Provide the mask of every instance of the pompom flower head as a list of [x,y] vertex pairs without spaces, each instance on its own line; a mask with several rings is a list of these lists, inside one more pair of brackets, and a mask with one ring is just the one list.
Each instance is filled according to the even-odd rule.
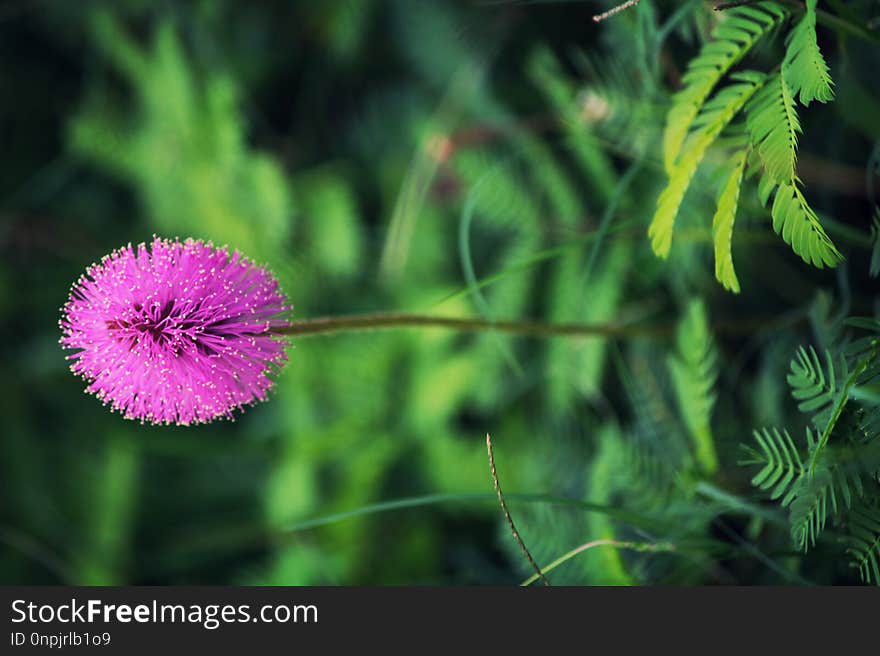
[[273,383],[272,378],[286,359],[283,340],[270,332],[286,322],[283,315],[291,309],[272,274],[236,252],[197,240],[172,241],[155,237],[149,249],[146,244],[120,248],[87,269],[86,273],[74,284],[60,322],[63,335],[60,341],[65,348],[73,349],[71,370],[89,383],[86,389],[126,417],[152,423],[194,424],[232,416],[233,410],[265,399]]

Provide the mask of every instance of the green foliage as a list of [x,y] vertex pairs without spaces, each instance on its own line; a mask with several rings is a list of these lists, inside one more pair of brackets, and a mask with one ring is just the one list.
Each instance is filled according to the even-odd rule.
[[824,103],[833,98],[832,80],[829,73],[829,69],[817,44],[816,31],[816,8],[818,0],[807,0],[805,4],[806,10],[798,25],[790,32],[786,42],[787,50],[782,65],[782,74],[793,97],[799,96],[799,101],[807,107],[814,99]]
[[799,482],[797,493],[791,503],[790,516],[792,538],[796,546],[805,551],[810,547],[815,546],[817,537],[825,529],[829,507],[829,495],[834,501],[833,480],[831,474],[824,466],[809,475],[802,478]]
[[771,211],[774,229],[804,261],[819,267],[836,265],[842,257],[825,232],[815,213],[808,205],[799,187],[796,173],[797,141],[801,129],[794,103],[793,95],[784,75],[776,75],[755,98],[748,110],[747,123],[751,138],[763,165],[764,178],[761,190],[761,201],[766,206],[772,185],[778,185]]
[[664,148],[664,163],[667,171],[671,176],[682,153],[682,147],[693,122],[715,86],[732,67],[747,54],[760,39],[770,33],[787,15],[773,2],[762,2],[752,6],[737,7],[726,13],[713,31],[710,41],[704,45],[699,54],[689,62],[687,71],[682,79],[683,87],[675,96],[666,123],[663,142]]
[[850,517],[849,535],[846,539],[847,551],[851,556],[852,560],[851,566],[857,568],[863,581],[880,585],[880,509],[873,507],[861,507],[852,511]]
[[754,431],[754,438],[758,445],[760,451],[749,450],[752,457],[747,464],[763,464],[763,468],[751,478],[751,483],[764,491],[771,490],[770,499],[781,499],[782,506],[788,506],[794,498],[798,486],[805,472],[805,468],[798,450],[787,431],[779,432],[775,427],[772,431],[766,429]]
[[777,184],[787,183],[795,178],[798,134],[802,131],[794,104],[794,100],[785,77],[778,74],[772,77],[762,92],[758,94],[749,109],[747,117],[747,124],[750,136],[763,165],[764,175]]
[[363,238],[356,198],[344,177],[331,170],[322,170],[296,176],[296,196],[299,200],[299,214],[311,233],[307,237],[315,257],[323,262],[328,273],[339,276],[356,274],[361,263],[363,248]]
[[825,365],[821,364],[815,350],[811,345],[808,351],[800,347],[790,365],[790,372],[787,377],[787,381],[791,389],[791,396],[798,401],[798,409],[805,413],[815,413],[811,421],[817,430],[822,431],[828,423],[832,406],[839,392],[836,382],[835,372],[830,351],[825,351]]
[[[4,15],[1,116],[11,129],[0,169],[0,333],[0,417],[0,582],[31,584],[517,584],[532,574],[496,505],[483,437],[491,431],[501,480],[522,538],[554,584],[688,584],[880,583],[880,370],[876,275],[880,268],[880,213],[874,218],[878,100],[871,75],[880,65],[868,3],[761,2],[719,12],[703,0],[674,3],[644,2],[594,26],[592,3],[499,3],[379,1],[147,3],[53,3]],[[57,346],[58,307],[85,266],[116,247],[154,234],[213,239],[265,262],[278,276],[298,319],[387,310],[459,317],[602,325],[607,336],[543,338],[413,328],[293,339],[270,399],[229,421],[185,430],[125,423],[83,395]],[[749,470],[736,468],[738,449],[756,426],[743,460]],[[813,266],[801,266],[779,239]],[[843,323],[850,312],[874,316]]]
[[730,170],[726,180],[722,185],[718,199],[716,211],[712,221],[715,258],[715,277],[726,289],[735,293],[740,293],[740,284],[735,272],[732,254],[732,238],[742,182],[749,151],[745,148],[733,155],[728,165]]
[[[833,96],[828,68],[817,46],[815,5],[814,1],[807,4],[805,15],[790,32],[781,71],[762,81],[745,107],[745,123],[748,129],[748,139],[732,157],[729,166],[730,172],[721,183],[713,225],[716,279],[728,290],[738,293],[741,287],[734,271],[731,250],[732,237],[745,164],[752,149],[760,162],[759,196],[766,207],[774,188],[776,193],[771,209],[773,230],[806,262],[819,268],[836,266],[842,257],[804,197],[796,171],[798,137],[801,127],[795,104],[797,97],[804,106],[816,98],[824,102]],[[661,195],[648,233],[655,253],[665,259],[670,252],[675,217],[696,170],[708,149],[743,106],[737,105],[711,138],[697,139],[703,111],[741,85],[743,73],[731,72],[732,84],[719,90],[712,99],[706,100],[724,75],[786,16],[773,2],[733,8],[714,31],[712,39],[691,63],[683,79],[684,88],[675,95],[667,120],[664,140],[665,166],[670,179]],[[691,147],[685,137],[692,132]]]
[[[69,136],[73,150],[134,184],[158,231],[169,234],[198,234],[222,244],[231,244],[254,257],[274,259],[288,237],[292,202],[286,179],[274,157],[247,149],[244,127],[238,113],[239,90],[230,76],[216,72],[203,81],[197,80],[174,26],[166,21],[155,32],[150,48],[145,52],[109,13],[96,13],[92,22],[97,44],[136,92],[133,107],[120,108],[98,94],[87,100],[82,111],[70,121]],[[275,236],[270,242],[254,237],[264,232]]]
[[669,360],[669,367],[682,416],[694,443],[695,456],[704,473],[712,475],[718,467],[711,427],[711,417],[716,398],[714,390],[718,374],[718,358],[715,345],[710,332],[704,306],[700,300],[692,300],[678,328],[677,343],[677,354]]
[[750,71],[733,74],[732,79],[736,82],[721,90],[715,97],[705,104],[693,123],[694,128],[682,153],[670,175],[669,183],[658,199],[657,208],[648,231],[654,253],[664,258],[668,256],[671,248],[675,219],[689,185],[707,150],[739,111],[766,82],[763,74]]
[[792,184],[782,183],[777,188],[771,211],[774,230],[782,237],[803,260],[819,268],[825,266],[834,267],[842,260],[842,256],[827,235],[816,214],[808,204],[795,180]]
[[752,484],[768,493],[771,499],[779,499],[782,507],[789,507],[791,534],[795,545],[804,552],[816,545],[831,518],[836,525],[849,526],[853,534],[848,538],[854,565],[865,580],[872,580],[876,547],[872,541],[870,512],[863,509],[875,506],[880,499],[880,488],[877,477],[880,472],[880,403],[876,396],[859,394],[862,387],[871,385],[880,373],[877,346],[880,341],[880,323],[874,320],[855,319],[847,322],[858,329],[868,331],[869,335],[838,346],[838,357],[826,350],[823,362],[814,349],[800,347],[791,363],[787,380],[800,411],[810,417],[811,426],[806,428],[805,447],[797,447],[787,431],[761,429],[753,433],[759,449],[746,448],[751,457],[743,463],[763,466],[752,479]]
[[[599,449],[592,463],[588,495],[591,501],[608,503],[613,502],[615,493],[619,486],[620,469],[626,467],[625,448],[621,436],[612,426],[607,426],[598,435]],[[620,551],[614,548],[597,549],[584,557],[584,566],[592,581],[605,585],[630,585],[635,582],[625,563]],[[618,536],[613,521],[606,516],[596,514],[589,519],[586,534],[597,540],[613,540]]]

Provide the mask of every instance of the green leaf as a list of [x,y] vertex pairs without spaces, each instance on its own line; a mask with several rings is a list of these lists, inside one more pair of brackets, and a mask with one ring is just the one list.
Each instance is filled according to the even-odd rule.
[[851,566],[857,569],[864,582],[880,586],[880,509],[874,508],[862,507],[853,510],[849,518],[849,534],[845,541],[848,545],[846,551],[851,557]]
[[765,173],[777,184],[790,183],[796,176],[797,141],[801,128],[791,92],[784,77],[779,74],[770,79],[761,91],[756,95],[747,108],[747,125],[752,141],[762,161]]
[[683,77],[684,87],[675,95],[667,118],[663,141],[666,173],[672,174],[682,153],[682,147],[696,117],[715,86],[734,64],[741,60],[761,38],[773,30],[785,17],[785,11],[769,1],[753,5],[735,8],[723,13],[721,20],[714,30],[710,41],[704,45],[697,56],[691,60]]
[[804,463],[788,432],[783,429],[782,434],[776,427],[771,431],[765,428],[761,431],[755,430],[753,434],[760,451],[752,451],[754,457],[753,464],[764,464],[763,468],[751,479],[751,484],[763,490],[771,490],[770,499],[782,498],[782,506],[788,506],[794,498],[799,484],[806,471]]
[[819,534],[824,530],[828,515],[829,500],[833,495],[832,475],[827,468],[820,468],[811,475],[805,474],[801,479],[801,483],[798,487],[797,494],[790,507],[791,534],[795,544],[799,549],[806,551],[815,544]]
[[808,105],[814,100],[826,102],[834,97],[829,69],[818,46],[816,36],[816,10],[817,0],[807,0],[805,13],[799,23],[790,33],[787,40],[787,50],[782,66],[782,74],[794,97],[798,97],[802,105]]
[[752,71],[746,71],[733,76],[735,83],[720,90],[704,107],[693,123],[694,130],[687,142],[680,158],[669,177],[669,183],[658,199],[657,208],[648,232],[654,252],[662,258],[666,258],[670,251],[675,219],[686,191],[705,153],[723,130],[763,84],[766,78],[764,74]]
[[678,329],[677,354],[669,359],[668,364],[682,416],[693,441],[696,454],[696,459],[704,473],[711,474],[717,470],[718,464],[710,423],[712,412],[716,399],[714,388],[718,375],[718,355],[709,327],[703,302],[695,298],[690,303]]
[[808,204],[796,182],[779,184],[771,211],[774,231],[781,235],[784,241],[790,245],[793,251],[805,261],[819,268],[826,266],[835,267],[843,258],[823,228],[816,214]]
[[799,402],[798,409],[805,413],[815,413],[813,420],[815,427],[820,431],[824,430],[828,417],[827,409],[831,406],[837,393],[836,377],[831,355],[827,350],[825,354],[828,375],[826,379],[825,370],[820,362],[815,349],[811,346],[808,350],[800,347],[790,365],[790,372],[787,377],[787,381],[792,391],[792,397]]
[[735,293],[740,293],[740,285],[734,267],[732,257],[732,235],[743,177],[748,154],[748,148],[744,148],[733,155],[728,165],[730,172],[721,188],[716,211],[712,222],[715,259],[715,277],[726,289]]

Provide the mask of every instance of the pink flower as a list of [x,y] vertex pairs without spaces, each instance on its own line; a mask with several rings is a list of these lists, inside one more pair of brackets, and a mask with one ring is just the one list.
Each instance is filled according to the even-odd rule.
[[286,359],[283,339],[269,332],[288,322],[282,316],[291,309],[273,274],[244,257],[201,241],[154,238],[150,249],[143,243],[118,249],[90,267],[74,285],[60,321],[63,336],[60,341],[65,348],[78,350],[67,358],[72,361],[71,370],[89,383],[86,389],[127,418],[156,423],[189,424],[207,422],[220,417],[231,418],[233,410],[266,398],[274,376]]

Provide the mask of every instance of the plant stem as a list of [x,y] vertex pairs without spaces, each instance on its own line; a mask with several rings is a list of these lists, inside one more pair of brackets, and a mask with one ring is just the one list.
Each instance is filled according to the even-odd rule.
[[497,331],[517,335],[537,337],[583,336],[627,337],[644,336],[663,336],[671,333],[668,326],[604,324],[552,323],[527,320],[494,320],[479,318],[460,318],[429,315],[390,312],[326,317],[294,321],[285,326],[274,328],[273,333],[294,336],[306,336],[412,327],[439,327],[468,332]]
[[489,465],[494,487],[502,510],[511,532],[522,552],[534,570],[536,579],[540,579],[544,586],[550,586],[550,583],[526,546],[514,522],[510,513],[503,493],[501,487],[497,471],[490,434],[487,433],[486,438]]
[[[590,549],[603,546],[610,546],[619,549],[626,549],[644,552],[675,551],[675,545],[668,543],[642,543],[618,541],[610,539],[599,539],[582,545],[573,549],[542,568],[542,573],[547,573],[581,553]],[[539,578],[537,572],[519,584],[522,587],[529,586]]]
[[638,4],[641,0],[627,0],[621,3],[609,10],[597,15],[593,15],[593,21],[598,23]]
[[[640,337],[669,338],[675,327],[669,324],[649,324],[615,323],[595,324],[573,323],[552,323],[529,320],[495,320],[480,318],[463,318],[418,314],[390,312],[355,314],[299,320],[271,329],[275,334],[301,337],[418,327],[431,328],[444,328],[465,332],[488,332],[495,331],[515,335],[540,338],[559,337]],[[791,325],[790,319],[785,317],[767,317],[720,322],[713,325],[711,330],[723,334],[750,334],[757,331]]]

